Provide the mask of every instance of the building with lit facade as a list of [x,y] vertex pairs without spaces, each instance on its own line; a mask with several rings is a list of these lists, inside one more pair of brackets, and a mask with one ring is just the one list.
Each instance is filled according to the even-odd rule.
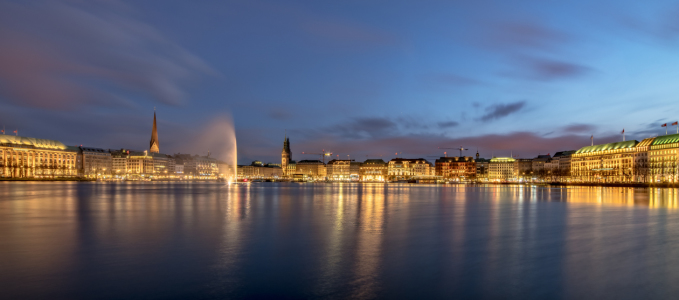
[[358,163],[353,160],[349,160],[333,159],[327,163],[326,168],[326,175],[328,180],[333,181],[358,181],[359,179],[360,163]]
[[545,163],[547,163],[551,158],[552,157],[548,154],[549,155],[539,155],[532,160],[532,164],[531,168],[534,175],[541,176],[542,176],[543,173],[546,174],[545,167]]
[[459,181],[470,180],[476,177],[476,164],[473,157],[441,157],[435,161],[435,176],[441,176],[443,179]]
[[633,155],[634,159],[633,177],[634,177],[633,181],[637,183],[642,183],[651,182],[650,175],[649,149],[656,137],[651,137],[643,140],[637,144]]
[[639,142],[635,140],[589,146],[584,147],[578,150],[572,155],[570,172],[572,180],[578,182],[609,183],[607,182],[632,182],[634,177],[635,155]]
[[129,153],[127,165],[128,165],[127,174],[127,178],[133,180],[138,180],[151,179],[154,174],[155,169],[153,157],[146,151],[143,152],[131,152]]
[[100,148],[84,147],[80,147],[79,155],[82,155],[82,165],[78,166],[81,177],[92,179],[106,179],[111,177],[113,167],[112,166],[112,157],[110,151]]
[[388,181],[395,181],[417,179],[430,179],[435,177],[435,168],[426,160],[422,158],[414,159],[394,158],[388,162]]
[[494,182],[503,182],[510,181],[514,180],[514,165],[515,159],[508,157],[495,157],[490,160],[489,167],[489,181]]
[[76,165],[77,164],[78,148],[74,147],[69,147],[58,141],[17,136],[4,135],[0,135],[0,177],[9,178],[53,178],[74,177],[78,176]]
[[523,181],[527,181],[532,180],[533,176],[532,170],[532,166],[533,160],[531,159],[523,159],[519,158],[514,161],[513,173],[513,177],[517,180]]
[[296,167],[293,175],[293,179],[298,180],[326,180],[326,166],[322,161],[318,160],[301,160],[296,163]]
[[360,164],[359,171],[359,177],[360,181],[365,182],[384,182],[387,180],[388,172],[388,164],[381,159],[369,159]]
[[238,175],[238,179],[246,179],[250,180],[261,179],[273,180],[278,179],[283,177],[283,172],[281,167],[267,164],[263,164],[260,162],[254,162],[250,165],[240,166],[237,167]]
[[656,183],[663,182],[674,183],[678,182],[677,178],[679,174],[678,154],[679,150],[679,133],[657,137],[651,142],[648,148],[648,162],[650,174],[649,178],[651,182]]
[[123,149],[118,150],[111,150],[112,165],[112,169],[111,174],[115,179],[122,179],[126,178],[128,168],[128,164],[129,150]]
[[289,170],[288,165],[292,163],[293,163],[291,154],[289,138],[288,139],[287,134],[284,139],[283,150],[282,149],[281,160],[281,167],[284,176],[290,174],[294,174],[294,169],[290,171],[292,171],[293,172],[288,172]]

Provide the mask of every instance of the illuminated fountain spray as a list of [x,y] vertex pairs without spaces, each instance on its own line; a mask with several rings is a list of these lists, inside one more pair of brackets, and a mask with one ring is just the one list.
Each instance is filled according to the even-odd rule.
[[223,174],[224,178],[230,186],[233,183],[237,182],[237,143],[234,123],[232,117],[229,115],[222,115],[212,120],[206,128],[198,138],[197,143],[203,149],[209,149],[213,150],[216,158],[227,163],[228,167]]

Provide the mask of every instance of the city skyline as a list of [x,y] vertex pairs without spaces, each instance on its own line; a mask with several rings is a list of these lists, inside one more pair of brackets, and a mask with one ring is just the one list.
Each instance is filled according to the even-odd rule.
[[[324,149],[357,157],[391,157],[398,152],[411,157],[443,154],[437,147],[478,147],[483,157],[518,155],[528,157],[587,146],[593,134],[597,145],[621,140],[620,130],[625,129],[629,140],[664,134],[660,124],[677,121],[679,113],[671,104],[678,90],[672,80],[679,75],[673,68],[679,33],[672,15],[679,7],[674,3],[661,1],[643,5],[630,2],[573,2],[557,5],[537,3],[512,4],[488,2],[427,6],[391,1],[387,11],[382,3],[292,3],[284,6],[268,1],[187,4],[148,2],[143,3],[121,2],[81,4],[39,1],[34,3],[6,2],[0,4],[1,45],[0,59],[7,67],[0,71],[0,80],[7,84],[0,91],[0,124],[25,136],[52,138],[70,145],[90,145],[105,148],[138,148],[148,142],[148,111],[157,105],[165,153],[195,153],[205,155],[212,147],[210,138],[225,115],[233,115],[242,163],[254,160],[277,161],[280,140],[286,128],[295,146],[294,155]],[[74,26],[66,20],[74,20],[85,26]]]

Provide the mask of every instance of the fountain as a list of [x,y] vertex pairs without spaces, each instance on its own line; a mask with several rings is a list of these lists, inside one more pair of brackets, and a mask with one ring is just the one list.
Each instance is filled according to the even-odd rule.
[[224,174],[224,175],[228,185],[230,185],[237,182],[237,146],[235,128],[233,120],[231,116],[227,114],[215,118],[206,128],[197,141],[197,145],[204,149],[212,149],[216,158],[230,164]]

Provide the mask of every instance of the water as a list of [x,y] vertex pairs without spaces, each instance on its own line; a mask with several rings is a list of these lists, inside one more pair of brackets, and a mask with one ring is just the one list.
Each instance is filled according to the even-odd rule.
[[236,298],[378,298],[427,299],[431,298],[526,299],[662,299],[679,297],[679,203],[677,190],[584,187],[556,188],[505,186],[474,187],[456,186],[341,184],[262,184],[225,186],[211,183],[127,183],[123,184],[79,183],[5,183],[0,183],[0,289],[3,299],[213,299]]

